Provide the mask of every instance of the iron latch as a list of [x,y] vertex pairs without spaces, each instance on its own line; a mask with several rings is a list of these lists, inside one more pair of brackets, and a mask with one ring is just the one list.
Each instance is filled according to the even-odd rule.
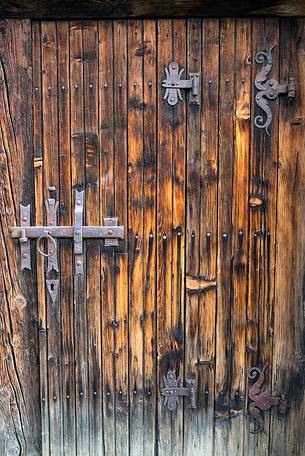
[[165,69],[166,79],[162,81],[162,85],[165,89],[164,99],[167,100],[168,104],[172,106],[176,105],[179,99],[182,101],[181,89],[190,89],[189,101],[190,105],[200,105],[200,73],[189,73],[190,79],[182,80],[181,76],[185,70],[181,67],[179,71],[179,65],[175,62],[171,62]]
[[179,377],[177,378],[174,371],[168,371],[166,375],[163,378],[163,386],[160,391],[162,396],[164,396],[164,405],[171,411],[176,410],[178,404],[178,400],[179,396],[183,396],[188,398],[188,408],[192,408],[194,409],[198,406],[196,405],[197,397],[197,381],[194,379],[186,379],[185,382],[186,386],[183,388],[183,380]]
[[[31,269],[31,262],[30,239],[37,239],[37,249],[40,254],[48,258],[48,262],[47,273],[53,269],[59,273],[57,255],[57,238],[71,238],[74,242],[74,252],[75,274],[83,274],[83,240],[89,238],[104,239],[105,246],[119,246],[119,239],[124,239],[124,226],[119,226],[117,217],[112,218],[108,217],[104,218],[104,226],[83,226],[84,191],[79,192],[75,191],[75,197],[74,226],[57,226],[57,214],[58,202],[51,198],[46,201],[47,226],[30,226],[31,210],[30,205],[26,206],[20,205],[20,216],[21,220],[20,227],[11,227],[11,237],[15,239],[19,239],[21,250],[21,270],[26,269]],[[43,252],[41,244],[44,238],[47,240],[47,251]]]
[[296,85],[293,77],[289,78],[288,84],[279,84],[278,80],[272,79],[267,80],[267,76],[270,72],[272,68],[272,51],[276,46],[275,44],[268,52],[262,51],[257,52],[256,57],[256,62],[263,65],[261,70],[257,75],[255,79],[255,86],[258,91],[255,97],[256,104],[265,112],[265,118],[260,114],[255,117],[254,121],[256,128],[265,129],[267,134],[269,135],[268,127],[269,127],[272,121],[272,113],[267,100],[274,100],[281,94],[287,94],[289,100],[295,98],[296,92]]

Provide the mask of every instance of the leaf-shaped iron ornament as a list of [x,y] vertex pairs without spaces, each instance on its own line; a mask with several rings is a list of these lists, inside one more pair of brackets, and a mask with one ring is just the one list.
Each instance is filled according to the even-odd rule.
[[257,367],[253,367],[249,369],[248,374],[248,378],[252,380],[258,378],[249,390],[248,396],[251,401],[248,407],[249,412],[252,417],[257,421],[258,425],[251,433],[255,434],[264,431],[264,420],[261,412],[269,409],[273,406],[278,406],[280,414],[285,414],[287,407],[287,401],[284,396],[272,396],[265,391],[261,391],[261,387],[264,381],[264,373],[269,364],[267,364],[261,369]]
[[265,112],[265,116],[259,114],[255,117],[254,121],[256,128],[265,129],[266,133],[270,135],[268,127],[269,127],[272,121],[272,113],[267,100],[274,100],[281,94],[287,94],[289,99],[295,98],[296,88],[294,78],[290,77],[288,84],[280,84],[274,79],[266,80],[272,68],[272,51],[278,45],[273,45],[269,51],[259,51],[256,55],[256,62],[263,65],[262,69],[257,75],[255,79],[255,86],[258,91],[255,97],[256,104]]

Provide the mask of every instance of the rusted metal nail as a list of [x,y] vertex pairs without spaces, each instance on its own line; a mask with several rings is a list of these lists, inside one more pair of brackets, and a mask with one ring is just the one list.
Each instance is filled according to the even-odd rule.
[[107,82],[105,82],[104,85],[105,88],[109,87],[108,86]]
[[150,86],[152,86],[152,81],[149,81],[148,84]]
[[56,400],[57,398],[57,396],[55,394],[53,397],[53,400]]
[[222,234],[223,238],[227,238],[228,236],[228,234],[226,233],[224,233]]
[[207,232],[206,235],[209,239],[211,237],[211,233],[209,232]]
[[120,82],[119,81],[118,87],[121,88],[122,87],[122,83]]
[[153,233],[150,233],[149,236],[150,239],[153,239],[154,237]]
[[76,266],[81,266],[81,260],[77,260],[76,264],[78,265]]
[[94,391],[93,395],[94,394],[95,397],[97,395],[97,391]]
[[89,84],[89,88],[93,88],[93,84]]
[[115,232],[111,229],[110,229],[106,232],[110,235],[111,235]]
[[66,398],[69,399],[70,397],[71,396],[67,395]]
[[81,390],[80,395],[80,396],[84,396],[82,395],[84,394]]
[[78,83],[75,83],[75,89],[78,89],[79,85],[78,87]]
[[28,220],[28,217],[26,216],[25,216],[21,219],[25,222],[29,221]]

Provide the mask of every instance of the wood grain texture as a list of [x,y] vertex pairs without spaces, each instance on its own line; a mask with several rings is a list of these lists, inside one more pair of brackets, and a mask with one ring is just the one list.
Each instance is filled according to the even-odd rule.
[[92,0],[73,2],[69,0],[47,0],[43,2],[36,0],[28,0],[26,3],[21,0],[3,0],[0,11],[0,17],[28,17],[38,19],[95,18],[116,18],[149,17],[159,16],[166,17],[183,17],[187,16],[194,17],[227,17],[264,16],[304,16],[305,10],[302,0],[246,0],[242,2],[238,0],[221,0],[217,3],[212,0],[189,0],[187,3],[182,0],[174,0],[167,4],[159,0],[121,0],[113,2],[102,0]]
[[292,21],[282,21],[281,26],[281,35],[280,64],[281,78],[285,79],[294,76],[299,82],[299,96],[292,104],[285,99],[280,99],[279,114],[278,195],[277,204],[276,251],[274,331],[273,346],[274,353],[273,360],[273,393],[280,394],[285,394],[289,402],[289,415],[284,418],[272,413],[270,453],[272,456],[276,454],[281,455],[289,453],[293,455],[302,454],[304,450],[304,439],[295,438],[301,431],[304,421],[304,313],[304,171],[304,133],[302,132],[305,104],[304,88],[301,82],[304,76],[305,67],[304,63],[304,19]]
[[18,245],[10,239],[9,228],[19,222],[19,204],[29,204],[34,191],[33,166],[33,119],[31,102],[32,98],[32,82],[31,23],[25,20],[8,21],[2,20],[1,24],[0,59],[0,115],[1,129],[0,138],[1,226],[0,237],[1,280],[0,284],[1,302],[0,387],[1,394],[0,407],[0,430],[1,452],[5,454],[26,454],[39,455],[41,447],[41,433],[39,397],[38,342],[37,307],[37,294],[35,280],[35,266],[32,262],[33,271],[20,272],[20,258]]
[[[0,70],[0,213],[1,217],[0,334],[0,454],[147,456],[163,455],[268,456],[297,455],[305,453],[302,432],[304,417],[304,306],[303,291],[304,261],[304,92],[303,88],[305,19],[136,19],[130,20],[79,20],[54,22],[0,21]],[[32,271],[20,272],[18,241],[10,239],[10,227],[19,223],[19,203],[32,205],[32,224],[41,225],[46,221],[44,201],[52,195],[59,199],[58,224],[73,225],[75,190],[85,190],[84,224],[101,225],[105,216],[118,216],[126,231],[118,247],[105,247],[104,242],[90,239],[84,241],[84,276],[75,275],[72,240],[59,240],[60,273],[46,271],[46,264],[32,241]],[[260,67],[255,61],[256,51],[270,49],[275,43],[271,76],[285,83],[291,75],[297,80],[297,98],[289,102],[284,95],[270,104],[273,116],[270,137],[252,124],[256,113],[254,79]],[[269,364],[262,389],[287,396],[290,411],[284,417],[275,410],[263,412],[266,433],[251,435],[254,423],[249,414],[247,368]],[[187,92],[182,89],[182,99],[172,108],[163,97],[164,66],[175,60],[187,73],[201,71],[201,106],[189,106]],[[177,411],[169,412],[161,396],[162,378],[170,368],[183,379],[198,379],[197,409],[187,409],[188,399],[179,397]],[[60,278],[61,285],[58,299],[53,303],[45,286],[45,278]]]

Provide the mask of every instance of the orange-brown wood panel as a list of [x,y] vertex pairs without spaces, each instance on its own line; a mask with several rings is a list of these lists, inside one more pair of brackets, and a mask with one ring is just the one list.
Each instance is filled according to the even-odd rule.
[[[113,159],[114,155],[113,144],[113,65],[113,25],[111,21],[102,21],[98,23],[99,29],[99,129],[100,151],[100,211],[101,217],[109,217],[114,216],[114,192]],[[115,454],[115,441],[116,437],[115,428],[115,345],[114,334],[115,326],[114,285],[114,267],[113,248],[105,248],[101,255],[101,272],[102,330],[102,358],[103,380],[103,429],[105,454]]]
[[285,97],[280,100],[279,109],[279,137],[278,178],[276,245],[275,296],[274,314],[273,361],[273,393],[286,395],[289,405],[289,415],[281,418],[277,412],[272,414],[270,452],[271,456],[289,454],[294,455],[303,454],[305,450],[305,442],[303,436],[305,413],[304,338],[304,240],[304,222],[305,154],[304,118],[305,102],[304,81],[305,73],[304,46],[305,27],[304,19],[281,22],[280,51],[280,67],[281,79],[288,81],[289,77],[294,77],[298,85],[297,99],[291,102]]
[[[264,130],[257,129],[251,121],[252,130],[250,156],[249,195],[249,255],[248,290],[246,338],[247,367],[270,365],[265,372],[265,379],[268,392],[271,391],[273,317],[274,297],[275,240],[277,183],[278,133],[278,99],[272,106],[273,119],[269,137]],[[255,62],[256,52],[267,50],[279,42],[279,22],[276,18],[265,20],[253,20],[252,27],[252,85],[260,66]],[[249,454],[268,455],[270,435],[266,433],[252,434],[246,433]],[[273,61],[272,76],[279,79],[279,46],[272,51]],[[255,93],[253,89],[251,111],[253,119],[260,112],[254,101]],[[269,415],[265,415],[265,430],[269,429]],[[249,425],[253,431],[253,424],[250,420]],[[248,388],[252,385],[248,384]]]
[[[115,197],[115,215],[119,217],[119,221],[125,228],[125,239],[127,234],[128,205],[127,190],[127,25],[125,21],[114,21],[113,28],[114,82],[114,171]],[[115,254],[115,319],[118,323],[115,327],[115,352],[119,355],[116,359],[115,377],[116,385],[116,452],[123,456],[129,454],[128,423],[129,399],[128,382],[128,358],[129,348],[127,343],[128,339],[128,252],[126,239],[124,240],[121,253]]]
[[130,454],[143,454],[144,433],[143,412],[143,326],[142,322],[143,314],[143,292],[144,288],[143,271],[144,262],[143,239],[143,119],[143,55],[141,51],[143,44],[143,34],[142,21],[136,20],[128,23],[128,230],[129,260],[129,369],[130,419]]
[[156,180],[156,165],[157,161],[156,144],[156,122],[157,118],[156,99],[157,90],[156,71],[156,21],[147,20],[143,22],[143,113],[143,198],[144,202],[143,215],[143,239],[144,263],[143,278],[144,282],[143,291],[143,331],[144,335],[143,352],[143,360],[144,414],[143,418],[144,424],[144,446],[143,451],[146,456],[154,456],[156,449],[155,443],[156,433],[155,419],[156,407],[156,283],[156,211],[157,203]]
[[231,249],[232,241],[231,220],[233,165],[233,143],[234,103],[234,75],[235,21],[232,19],[220,20],[219,83],[219,151],[218,173],[217,236],[217,307],[216,336],[215,396],[215,428],[214,451],[217,456],[228,454],[228,442],[230,429],[229,412],[231,345],[231,331],[230,327],[231,311],[230,297],[232,292],[231,273]]

